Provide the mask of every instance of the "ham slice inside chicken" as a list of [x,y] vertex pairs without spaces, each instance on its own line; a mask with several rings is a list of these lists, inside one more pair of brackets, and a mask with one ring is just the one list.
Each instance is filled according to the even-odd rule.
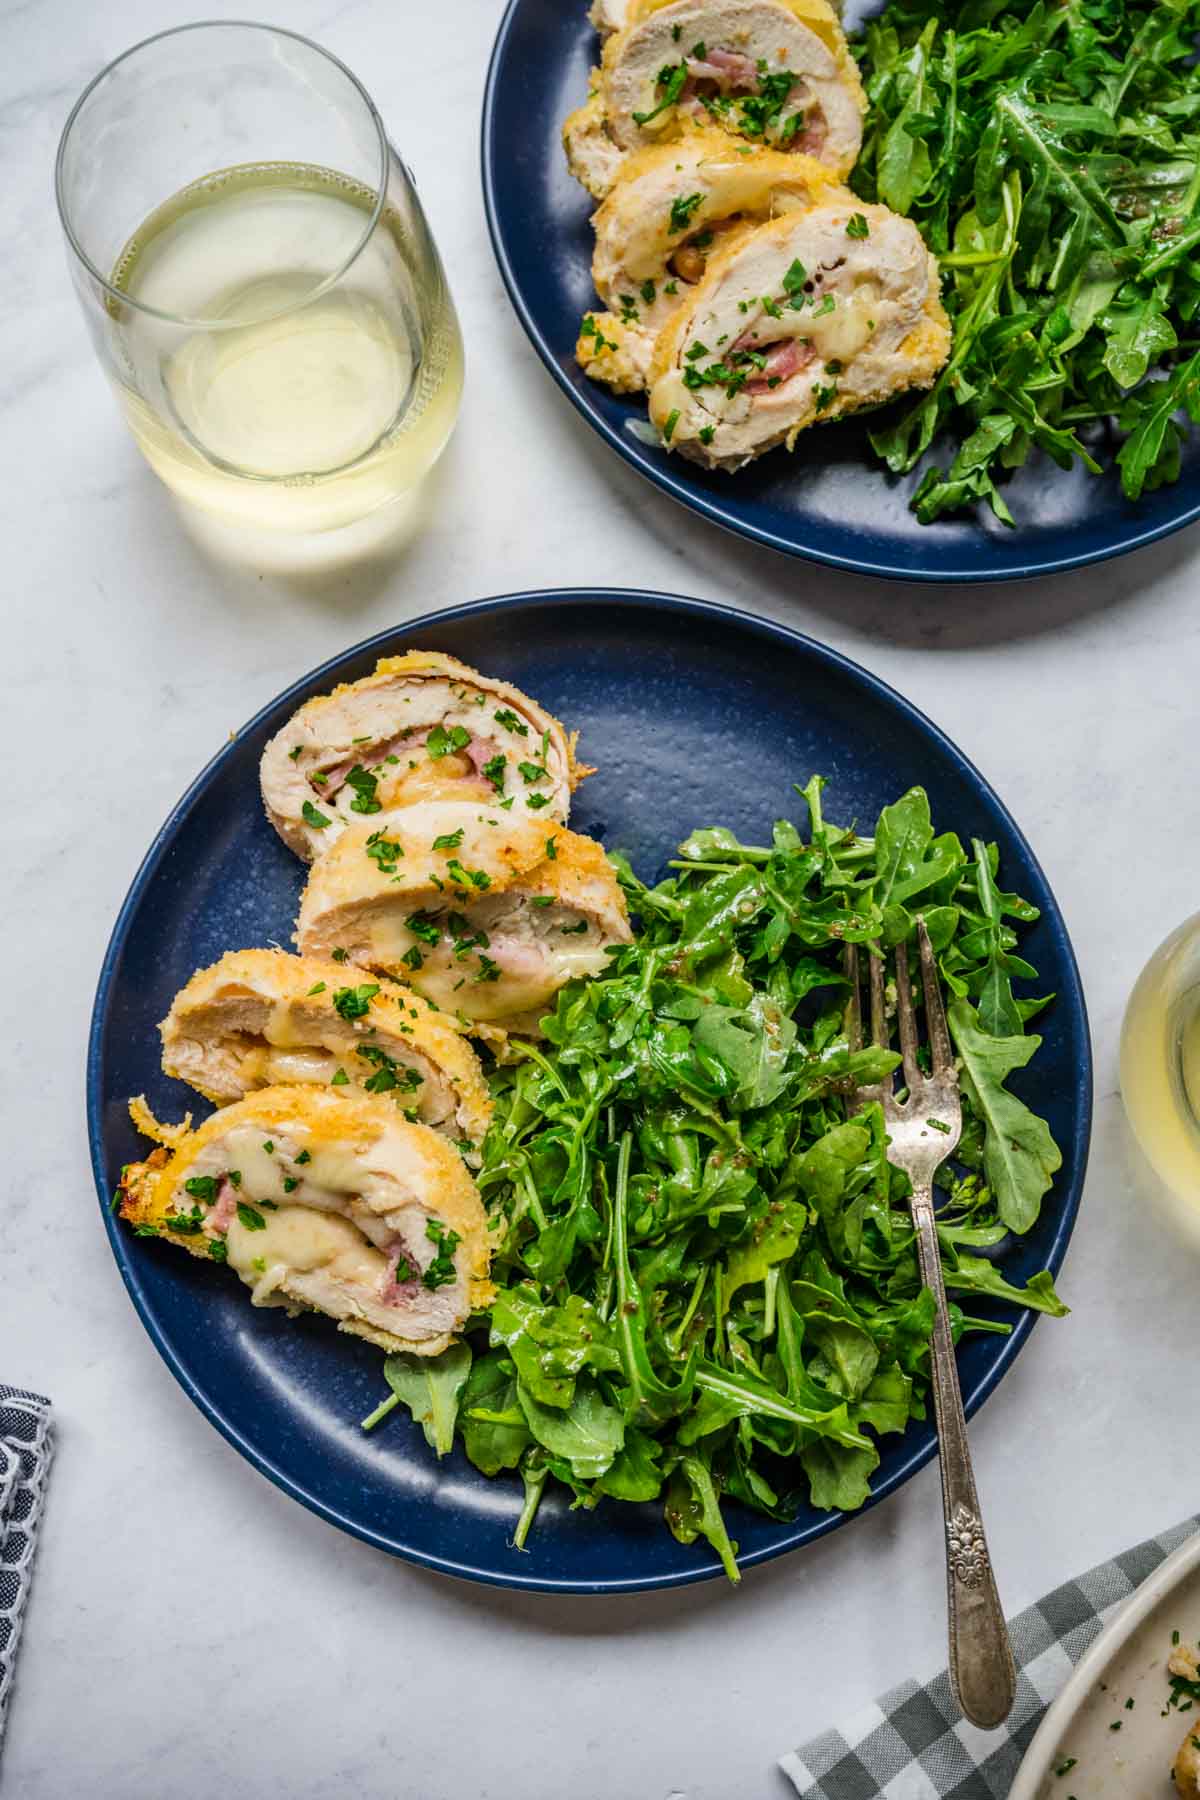
[[685,59],[691,81],[713,81],[725,92],[731,90],[753,90],[757,88],[759,76],[755,62],[745,55],[719,48],[707,51],[703,60],[692,55]]
[[761,372],[745,384],[748,394],[759,395],[773,391],[812,364],[818,355],[812,346],[795,339],[785,339],[772,344],[765,353],[765,365]]

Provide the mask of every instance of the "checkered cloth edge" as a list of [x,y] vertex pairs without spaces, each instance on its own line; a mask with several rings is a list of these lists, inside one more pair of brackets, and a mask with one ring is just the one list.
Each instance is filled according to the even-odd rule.
[[27,1599],[52,1450],[50,1401],[42,1395],[0,1384],[0,1741],[2,1745],[23,1613]]
[[1004,1800],[1045,1711],[1073,1668],[1116,1610],[1170,1553],[1200,1528],[1199,1514],[1053,1590],[1009,1623],[1018,1674],[1017,1696],[1011,1718],[999,1730],[983,1731],[966,1721],[953,1697],[946,1669],[924,1686],[909,1679],[847,1721],[779,1760],[802,1800]]

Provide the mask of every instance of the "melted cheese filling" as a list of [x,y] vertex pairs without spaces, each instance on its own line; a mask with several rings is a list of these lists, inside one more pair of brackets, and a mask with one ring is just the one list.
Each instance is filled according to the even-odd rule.
[[255,1304],[262,1304],[293,1275],[320,1272],[342,1287],[355,1287],[376,1298],[389,1278],[389,1261],[347,1218],[300,1205],[280,1205],[276,1211],[263,1211],[264,1230],[247,1229],[235,1215],[226,1234],[227,1260],[253,1292]]
[[[705,198],[693,228],[693,233],[740,213],[755,219],[778,216],[805,203],[803,193],[781,186],[764,188],[762,177],[742,158],[728,164],[706,163],[697,178],[705,184]],[[644,208],[627,241],[622,263],[633,281],[662,276],[671,257],[689,240],[664,230],[664,221],[670,221],[670,197],[661,205]],[[671,190],[677,191],[678,181]]]

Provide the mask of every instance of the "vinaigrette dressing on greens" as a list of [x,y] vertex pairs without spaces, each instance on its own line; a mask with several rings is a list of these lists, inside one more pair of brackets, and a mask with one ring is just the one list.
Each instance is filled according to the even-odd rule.
[[964,1133],[953,1167],[944,1170],[939,1232],[955,1331],[1008,1332],[1014,1306],[1065,1314],[1048,1271],[1015,1286],[1004,1275],[1005,1252],[1032,1227],[1062,1159],[1047,1126],[1007,1085],[1042,1042],[1025,1028],[1051,998],[1022,995],[1037,973],[1016,953],[1018,931],[1037,911],[998,885],[995,847],[935,833],[925,792],[914,788],[882,812],[870,838],[828,823],[817,777],[804,788],[810,835],[780,821],[768,846],[746,846],[720,827],[692,833],[664,882],[649,889],[614,856],[639,933],[599,975],[562,989],[538,1043],[513,1040],[489,1077],[496,1112],[477,1179],[494,1227],[496,1299],[465,1341],[435,1360],[389,1357],[384,1368],[392,1393],[367,1424],[402,1402],[441,1455],[457,1433],[470,1460],[487,1475],[519,1470],[527,1495],[514,1540],[523,1544],[549,1479],[565,1484],[586,1507],[607,1498],[662,1504],[668,1528],[684,1543],[707,1538],[733,1581],[739,1578],[723,1501],[787,1520],[803,1505],[855,1509],[867,1498],[881,1439],[926,1416],[933,1296],[919,1284],[905,1177],[889,1165],[880,1107],[848,1115],[847,1088],[885,1077],[900,1061],[895,1052],[848,1048],[841,948],[849,942],[895,946],[923,914],[938,956],[963,1083]]

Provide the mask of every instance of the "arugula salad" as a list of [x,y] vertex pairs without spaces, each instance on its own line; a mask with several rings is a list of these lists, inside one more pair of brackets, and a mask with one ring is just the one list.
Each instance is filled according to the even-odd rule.
[[478,1177],[495,1240],[493,1305],[440,1357],[390,1356],[383,1367],[391,1392],[364,1427],[404,1404],[440,1456],[456,1441],[485,1475],[519,1472],[526,1496],[513,1541],[523,1547],[549,1481],[565,1484],[578,1504],[657,1501],[678,1540],[708,1539],[733,1582],[739,1579],[724,1500],[786,1521],[804,1501],[823,1509],[861,1507],[879,1459],[878,1439],[926,1416],[933,1295],[919,1283],[905,1177],[889,1165],[879,1104],[851,1113],[850,1089],[888,1076],[899,1055],[847,1043],[844,945],[895,946],[923,915],[937,953],[961,1075],[965,1130],[953,1165],[943,1169],[939,1236],[955,1334],[1011,1329],[971,1310],[981,1295],[1061,1317],[1066,1311],[1046,1271],[1019,1289],[1008,1282],[995,1253],[1032,1227],[1062,1159],[1048,1128],[1006,1085],[1042,1043],[1027,1027],[1052,996],[1018,997],[1012,984],[1037,980],[1016,943],[1037,910],[999,885],[996,846],[935,832],[925,791],[916,787],[882,811],[870,837],[827,821],[817,776],[803,788],[809,831],[779,821],[768,845],[746,845],[722,827],[694,831],[657,887],[644,886],[621,856],[613,857],[639,929],[602,976],[564,987],[539,1042],[510,1039],[489,1075],[495,1110]]
[[872,430],[872,447],[891,471],[910,471],[945,430],[959,441],[951,463],[928,469],[911,502],[922,523],[982,499],[1005,524],[1014,523],[998,483],[1038,447],[1064,468],[1078,461],[1093,474],[1116,463],[1129,499],[1177,478],[1187,419],[1200,420],[1200,70],[1196,56],[1200,0],[971,0],[947,8],[935,0],[893,0],[854,45],[869,100],[867,132],[852,184],[865,200],[882,202],[916,222],[943,269],[943,300],[953,324],[953,353],[930,391]]

